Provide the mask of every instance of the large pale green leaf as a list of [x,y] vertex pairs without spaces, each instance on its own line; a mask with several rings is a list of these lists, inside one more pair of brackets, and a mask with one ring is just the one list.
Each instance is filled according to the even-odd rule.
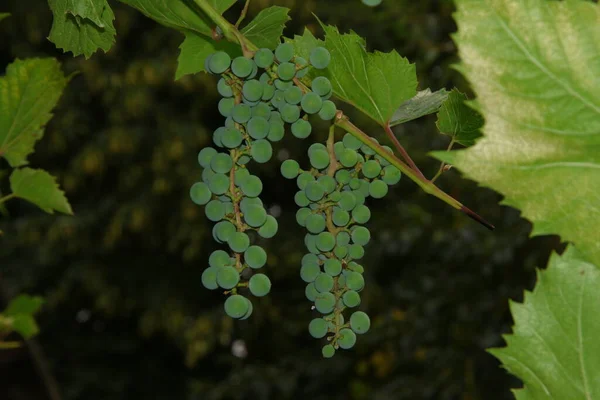
[[284,7],[273,6],[262,10],[247,26],[245,26],[240,32],[258,47],[274,49],[279,45],[281,37],[286,24],[291,19],[288,15],[289,9]]
[[389,124],[393,126],[400,124],[437,112],[448,97],[448,93],[444,88],[432,93],[430,89],[427,89],[420,91],[412,98],[404,102],[394,113]]
[[102,20],[102,13],[104,12],[104,8],[109,6],[106,0],[67,0],[67,12],[68,12],[77,17],[83,19],[87,19],[91,21],[100,28],[104,28],[105,24]]
[[88,58],[99,49],[101,49],[106,52],[111,48],[115,40],[116,31],[113,24],[114,14],[112,10],[106,1],[93,0],[95,5],[99,6],[104,3],[102,10],[99,17],[81,8],[77,8],[77,12],[87,13],[84,18],[84,14],[73,15],[73,0],[48,0],[48,2],[53,14],[53,22],[48,39],[65,52],[72,52],[74,56],[83,55]]
[[242,54],[240,46],[231,42],[225,40],[215,41],[207,37],[188,30],[185,34],[185,40],[180,46],[180,54],[178,58],[178,66],[176,72],[176,79],[180,79],[184,75],[197,73],[205,70],[205,58],[216,51],[224,51],[234,57]]
[[55,59],[47,58],[45,59],[37,59],[17,60],[7,67],[6,76],[0,78],[0,157],[4,157],[12,167],[23,165],[27,163],[27,156],[32,153],[36,141],[42,137],[44,126],[52,116],[51,112],[57,103],[68,81],[61,71],[60,65]]
[[[203,15],[201,10],[194,6],[192,1],[180,0],[120,0],[120,1],[137,9],[145,15],[150,18],[165,26],[181,30],[186,30],[193,31],[211,37],[211,28],[215,25]],[[233,5],[236,0],[209,0],[209,2],[218,12],[223,13]]]
[[600,41],[600,9],[597,4],[585,1],[503,0],[458,0],[456,18],[459,30],[455,37],[463,64],[460,69],[470,81],[477,96],[477,104],[486,121],[481,138],[469,149],[446,153],[437,153],[437,157],[459,168],[468,177],[505,195],[504,204],[519,208],[525,217],[534,223],[532,235],[559,234],[564,240],[574,242],[582,253],[594,264],[600,266],[600,137],[600,58],[598,48]]
[[456,142],[466,146],[472,146],[477,138],[481,137],[481,129],[484,122],[482,116],[475,110],[466,104],[467,96],[454,88],[449,94],[447,99],[442,105],[438,113],[437,126],[441,133],[450,136]]
[[318,41],[310,32],[306,31],[303,36],[297,36],[291,41],[295,46],[297,54],[307,59],[310,54],[310,50],[316,46],[324,46],[331,52],[331,62],[328,68],[324,70],[311,69],[309,77],[324,76],[328,77],[332,82],[334,94],[340,99],[354,106],[382,125],[390,123],[394,114],[403,103],[416,95],[417,80],[415,66],[395,51],[389,53],[375,52],[367,52],[364,39],[353,32],[341,35],[336,27],[323,25],[325,32],[325,41]]
[[586,261],[575,247],[570,246],[562,256],[552,254],[547,270],[538,272],[538,279],[533,293],[526,292],[524,302],[520,304],[511,302],[511,309],[514,321],[513,334],[504,336],[508,347],[490,350],[490,352],[501,360],[507,370],[521,379],[525,385],[524,389],[516,391],[517,399],[546,400],[554,399],[589,400],[600,398],[600,305],[599,297],[600,289],[600,269]]
[[26,200],[36,205],[46,212],[52,214],[55,210],[67,214],[73,214],[70,204],[56,182],[55,178],[45,171],[28,168],[20,168],[13,171],[10,177],[10,184],[12,192],[16,197]]

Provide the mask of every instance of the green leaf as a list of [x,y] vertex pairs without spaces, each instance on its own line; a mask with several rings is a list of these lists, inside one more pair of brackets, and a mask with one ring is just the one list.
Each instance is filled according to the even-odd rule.
[[437,112],[443,103],[448,97],[448,93],[444,88],[432,93],[430,89],[426,89],[418,92],[415,96],[401,104],[399,108],[394,113],[390,122],[390,126],[394,126],[400,124]]
[[449,94],[447,99],[442,105],[437,115],[438,117],[436,124],[441,133],[450,136],[455,141],[466,147],[472,146],[477,138],[481,137],[481,131],[484,121],[481,115],[475,110],[466,104],[467,96],[454,88]]
[[100,28],[104,28],[105,24],[102,20],[102,15],[104,8],[109,6],[106,0],[67,0],[67,12],[68,12],[75,16],[83,19],[87,19],[91,21]]
[[14,170],[10,177],[11,190],[15,196],[28,201],[36,205],[46,212],[52,214],[55,210],[67,214],[73,215],[71,207],[68,201],[52,176],[44,170],[37,170],[29,168],[22,168]]
[[516,391],[517,398],[534,400],[551,399],[562,399],[583,400],[600,398],[600,343],[598,339],[600,331],[600,303],[597,298],[600,291],[600,269],[586,261],[575,247],[570,246],[561,257],[555,253],[551,257],[547,270],[538,272],[538,280],[533,292],[526,292],[524,302],[520,304],[511,302],[510,306],[515,325],[512,334],[504,336],[508,347],[488,350],[495,356],[501,360],[507,370],[521,379],[525,385],[524,389]]
[[28,339],[38,334],[39,330],[38,326],[35,320],[32,316],[28,315],[18,315],[13,317],[12,326],[13,330],[17,332],[26,339]]
[[48,0],[50,8],[53,14],[53,22],[48,39],[65,52],[72,52],[74,56],[83,54],[86,59],[99,49],[107,52],[114,43],[116,31],[113,24],[114,16],[113,11],[105,0],[94,0],[97,4],[104,3],[104,6],[98,18],[90,14],[93,19],[88,16],[84,18],[77,17],[71,11],[73,0]]
[[246,26],[241,31],[242,34],[260,48],[267,48],[274,49],[279,45],[282,34],[286,24],[291,19],[288,15],[289,9],[284,7],[273,6],[264,9]]
[[176,80],[180,79],[184,75],[197,73],[205,70],[204,63],[207,56],[217,51],[224,51],[234,57],[242,54],[240,46],[236,44],[223,40],[219,41],[215,41],[204,36],[188,30],[185,34],[185,39],[180,46],[180,54],[178,58],[178,65],[176,73]]
[[21,294],[10,301],[7,307],[3,312],[4,315],[9,316],[13,316],[21,314],[27,314],[31,315],[37,312],[40,308],[44,302],[43,298],[39,296],[30,296],[25,294]]
[[8,328],[5,326],[8,322],[8,327],[22,335],[25,339],[32,337],[40,331],[32,315],[38,312],[44,301],[42,297],[25,295],[19,295],[10,302],[0,317],[4,329]]
[[57,103],[68,81],[61,71],[60,64],[54,59],[49,58],[43,59],[16,60],[8,66],[4,77],[0,78],[0,157],[4,157],[12,167],[26,164],[28,155],[33,152],[35,142],[43,136],[43,128],[52,116],[51,112]]
[[[193,31],[211,37],[211,28],[215,24],[204,16],[200,10],[194,6],[192,1],[180,0],[119,0],[122,2],[137,9],[145,15],[150,18],[165,26],[184,31],[184,30]],[[209,0],[208,2],[221,14],[232,6],[236,0]]]
[[597,236],[600,222],[600,58],[596,49],[600,32],[600,7],[593,3],[584,1],[500,0],[496,1],[458,0],[456,17],[459,29],[455,38],[463,63],[461,69],[470,81],[477,96],[477,108],[485,118],[484,135],[473,147],[460,151],[436,153],[436,157],[457,167],[469,178],[504,195],[504,203],[517,208],[534,224],[532,235],[558,234],[566,241],[573,242],[589,261],[600,267],[600,241]]
[[9,17],[12,14],[8,13],[0,13],[0,21],[1,21],[5,18]]
[[293,41],[298,55],[308,59],[311,50],[316,45],[322,45],[328,49],[331,54],[331,62],[328,68],[324,70],[312,69],[309,75],[311,79],[317,76],[326,76],[331,80],[334,93],[338,98],[354,106],[383,126],[390,122],[393,115],[401,104],[416,95],[417,80],[415,66],[395,51],[388,53],[377,52],[371,53],[366,51],[365,40],[353,32],[341,35],[335,26],[322,25],[325,32],[325,42],[318,42],[311,33],[298,38],[299,42]]

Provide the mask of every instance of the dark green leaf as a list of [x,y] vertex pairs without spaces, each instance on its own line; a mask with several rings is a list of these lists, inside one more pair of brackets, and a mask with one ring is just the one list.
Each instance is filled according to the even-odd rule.
[[449,94],[447,99],[442,105],[437,115],[437,126],[441,133],[450,136],[454,141],[459,143],[464,146],[472,146],[477,138],[481,137],[481,128],[483,127],[484,121],[480,114],[466,104],[467,96],[454,88]]
[[422,91],[419,91],[414,97],[406,101],[396,110],[391,119],[390,123],[391,127],[400,124],[437,112],[440,108],[442,104],[448,97],[448,93],[444,88],[432,93],[430,89],[426,89]]
[[11,190],[16,197],[26,200],[36,205],[46,212],[52,214],[55,210],[67,214],[73,214],[70,204],[56,182],[54,177],[45,171],[28,168],[15,169],[10,177]]
[[5,18],[9,17],[12,14],[8,13],[0,13],[0,21],[1,21]]
[[189,31],[185,32],[185,39],[180,46],[180,54],[178,58],[178,65],[176,73],[176,79],[180,79],[184,75],[197,73],[205,70],[204,63],[207,56],[217,51],[224,51],[234,57],[242,54],[240,46],[225,40],[215,41],[205,36]]
[[242,34],[260,48],[266,48],[275,49],[281,41],[280,39],[286,24],[290,19],[288,15],[289,9],[284,7],[272,6],[261,11],[247,26],[242,29]]

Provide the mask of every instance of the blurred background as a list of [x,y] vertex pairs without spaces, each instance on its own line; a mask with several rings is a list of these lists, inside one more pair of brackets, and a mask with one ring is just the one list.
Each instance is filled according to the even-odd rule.
[[[287,136],[276,149],[276,160],[267,165],[251,165],[266,184],[262,198],[280,222],[278,237],[263,242],[270,256],[266,272],[273,281],[273,294],[254,302],[254,314],[248,321],[234,322],[222,312],[223,295],[203,289],[200,278],[210,253],[219,247],[211,238],[212,225],[188,197],[189,187],[202,176],[196,153],[210,142],[210,133],[223,122],[216,109],[218,98],[215,77],[200,74],[173,81],[182,34],[165,28],[120,3],[111,2],[116,15],[117,41],[108,54],[98,53],[89,60],[61,53],[47,40],[52,16],[44,0],[3,0],[0,10],[14,15],[0,24],[0,71],[15,58],[57,56],[67,74],[80,72],[69,84],[30,164],[55,173],[71,202],[76,216],[47,215],[23,202],[11,201],[0,219],[0,286],[6,298],[22,293],[43,295],[47,301],[38,319],[42,332],[29,347],[0,352],[0,399],[5,400],[267,399],[395,399],[490,400],[511,399],[510,387],[519,386],[484,349],[504,345],[501,335],[510,332],[509,299],[520,301],[524,290],[533,288],[536,267],[544,266],[551,250],[561,246],[555,237],[529,239],[530,226],[515,210],[498,205],[501,197],[449,171],[439,180],[441,187],[498,226],[492,233],[424,192],[404,178],[385,199],[369,203],[374,214],[368,226],[374,234],[364,261],[367,284],[361,308],[372,317],[372,327],[352,351],[341,351],[331,360],[321,359],[321,342],[308,336],[307,324],[314,316],[299,277],[299,261],[304,252],[303,231],[295,222],[294,183],[279,176],[279,162],[291,156],[306,165],[306,150],[311,142]],[[384,0],[382,7],[368,8],[358,0],[253,0],[249,16],[272,4],[290,7],[293,20],[284,32],[289,37],[306,27],[321,35],[312,13],[345,31],[352,29],[367,39],[369,50],[396,51],[416,64],[421,88],[457,88],[469,92],[468,84],[450,66],[459,60],[450,35],[455,29],[451,0]],[[434,115],[397,127],[396,133],[428,177],[435,173],[439,165],[426,152],[445,148],[450,140],[436,132]],[[383,132],[363,116],[350,112],[354,122],[378,138]],[[324,141],[327,129],[320,129],[311,139]],[[242,6],[238,5],[226,15],[234,19]],[[7,180],[4,174],[0,184],[6,190]]]

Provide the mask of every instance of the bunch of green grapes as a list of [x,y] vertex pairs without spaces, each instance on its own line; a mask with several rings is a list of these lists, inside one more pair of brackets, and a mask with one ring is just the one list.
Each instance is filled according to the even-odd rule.
[[219,51],[206,58],[205,70],[220,77],[216,88],[222,97],[218,105],[219,112],[225,119],[224,125],[213,132],[213,144],[221,150],[210,147],[202,149],[197,158],[203,170],[202,179],[190,188],[192,202],[205,207],[206,218],[214,222],[213,237],[219,243],[227,246],[227,250],[216,250],[209,256],[209,266],[202,274],[202,285],[211,290],[223,289],[229,296],[224,305],[226,314],[236,319],[248,319],[253,309],[251,301],[239,293],[240,289],[248,289],[251,294],[258,297],[268,295],[272,284],[266,275],[256,272],[267,263],[267,255],[264,249],[252,243],[257,237],[272,238],[279,228],[276,219],[268,214],[259,196],[263,188],[261,180],[247,169],[249,162],[267,163],[273,156],[272,144],[283,139],[286,124],[290,124],[292,133],[299,138],[308,137],[313,129],[306,116],[317,113],[324,119],[332,120],[335,115],[335,105],[327,99],[332,95],[331,84],[322,83],[319,94],[296,85],[297,79],[305,75],[310,67],[322,69],[328,65],[331,56],[325,48],[317,47],[312,51],[308,60],[295,56],[292,44],[279,44],[275,52],[265,48],[257,50],[251,58],[241,56],[233,59],[225,52]]
[[[365,202],[368,197],[379,199],[387,194],[389,186],[399,183],[401,171],[349,133],[339,142],[335,143],[332,150],[320,143],[311,144],[308,153],[312,169],[303,171],[297,162],[290,159],[283,162],[281,168],[282,176],[296,180],[299,189],[294,198],[300,208],[296,216],[298,224],[306,228],[305,243],[309,252],[302,258],[300,276],[307,284],[305,292],[307,298],[314,303],[314,307],[322,316],[312,320],[309,325],[309,333],[316,338],[327,337],[328,343],[322,349],[323,357],[332,357],[338,348],[347,349],[354,347],[356,335],[367,332],[371,324],[367,314],[361,311],[354,311],[346,323],[343,313],[346,309],[358,307],[361,301],[360,293],[364,286],[363,267],[359,263],[365,252],[364,248],[371,239],[370,231],[364,226],[372,215]],[[383,146],[387,151],[392,152],[389,147]]]

